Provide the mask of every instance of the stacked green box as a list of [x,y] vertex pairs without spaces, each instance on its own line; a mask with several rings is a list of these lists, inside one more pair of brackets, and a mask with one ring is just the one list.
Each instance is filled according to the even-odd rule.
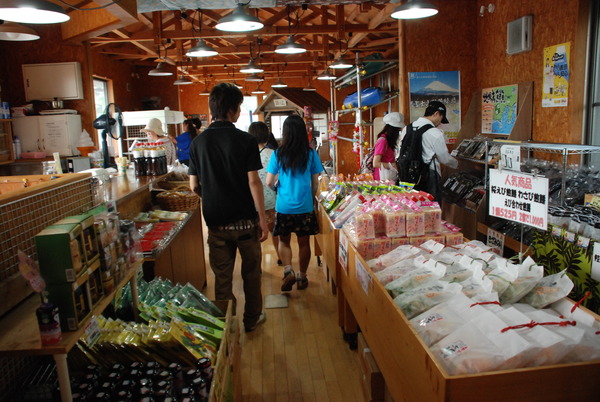
[[94,225],[94,215],[90,213],[84,213],[86,214],[75,215],[64,218],[54,224],[79,224],[81,228],[82,232],[83,248],[85,259],[87,266],[94,264],[99,257],[99,251],[96,231]]
[[35,240],[40,268],[41,273],[45,281],[49,284],[60,284],[69,282],[73,282],[86,271],[86,266],[83,248],[83,239],[81,225],[72,223],[68,224],[52,225],[45,228],[39,234],[35,236]]

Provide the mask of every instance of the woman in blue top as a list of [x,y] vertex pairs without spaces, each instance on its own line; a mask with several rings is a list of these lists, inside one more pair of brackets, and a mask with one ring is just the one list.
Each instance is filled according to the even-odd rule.
[[[284,121],[282,129],[282,144],[270,159],[267,169],[267,186],[277,190],[275,227],[272,236],[279,236],[279,254],[285,268],[281,291],[290,291],[297,281],[299,290],[306,289],[308,282],[306,274],[311,255],[310,242],[310,236],[318,233],[318,225],[314,207],[314,199],[318,186],[318,174],[323,171],[323,167],[316,151],[310,148],[305,123],[299,115],[291,115]],[[290,242],[292,232],[296,233],[299,247],[299,271],[297,278],[291,265],[292,257]]]
[[[177,158],[179,162],[189,167],[189,151],[190,145],[193,139],[197,136],[198,130],[201,126],[201,122],[199,119],[185,119],[182,124],[183,129],[183,133],[176,137]],[[196,120],[197,127],[194,123],[194,120]]]

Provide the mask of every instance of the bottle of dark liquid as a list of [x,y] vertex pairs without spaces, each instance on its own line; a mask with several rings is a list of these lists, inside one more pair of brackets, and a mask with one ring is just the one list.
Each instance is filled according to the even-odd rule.
[[146,160],[145,158],[143,149],[137,148],[132,151],[134,159],[135,171],[136,176],[145,176],[146,174]]
[[151,143],[147,143],[144,148],[144,155],[145,161],[146,175],[150,177],[153,173],[152,172],[152,168],[151,147]]

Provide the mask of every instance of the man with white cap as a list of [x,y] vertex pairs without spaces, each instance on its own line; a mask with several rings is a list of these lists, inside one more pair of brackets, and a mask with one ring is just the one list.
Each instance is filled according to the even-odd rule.
[[[431,127],[422,133],[422,158],[424,163],[429,166],[429,174],[424,182],[418,183],[414,188],[425,191],[433,195],[436,201],[441,202],[442,198],[442,192],[440,186],[440,164],[454,168],[458,168],[458,161],[449,154],[447,148],[444,133],[438,127],[441,123],[446,124],[449,122],[446,116],[446,107],[442,102],[433,100],[429,102],[423,117],[421,117],[409,125],[411,130],[417,131],[422,127],[427,126]],[[400,145],[406,134],[409,127],[407,126],[402,131],[397,149],[400,150]]]
[[400,113],[396,112],[392,112],[387,114],[383,117],[384,127],[378,135],[374,150],[373,165],[374,169],[373,176],[374,180],[391,180],[395,181],[397,177],[395,158],[395,150],[398,140],[400,131],[404,126],[404,116]]
[[171,165],[175,162],[176,156],[176,150],[174,145],[170,137],[165,134],[161,120],[157,118],[151,118],[145,127],[140,131],[146,133],[148,138],[148,142],[156,144],[159,146],[164,146],[166,150],[167,165]]

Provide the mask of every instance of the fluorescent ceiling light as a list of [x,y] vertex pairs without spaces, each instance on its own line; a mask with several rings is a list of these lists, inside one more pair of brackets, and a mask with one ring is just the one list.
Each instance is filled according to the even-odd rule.
[[264,69],[255,65],[253,59],[250,59],[249,63],[245,66],[240,69],[240,72],[250,74],[260,73],[264,71]]
[[172,84],[175,85],[186,85],[193,84],[193,82],[188,78],[185,75],[181,74],[177,80]]
[[286,83],[282,82],[280,78],[278,78],[278,79],[275,83],[270,86],[273,88],[284,88],[288,86]]
[[342,58],[341,54],[329,67],[333,69],[346,69],[351,67],[354,65],[342,59]]
[[164,62],[159,62],[156,68],[149,71],[148,75],[151,76],[168,76],[173,75],[173,72],[169,71],[165,66]]
[[219,53],[208,45],[206,43],[203,39],[199,39],[197,45],[191,48],[186,52],[186,56],[191,57],[207,57],[214,56]]
[[416,19],[428,17],[438,14],[437,8],[431,4],[425,1],[419,0],[407,0],[404,4],[396,8],[391,15],[392,18],[399,19]]
[[232,13],[220,19],[215,27],[219,30],[230,32],[244,32],[257,30],[263,28],[264,24],[256,17],[248,14],[242,5],[238,4]]
[[9,41],[29,41],[36,40],[40,38],[39,34],[34,30],[30,28],[16,23],[8,22],[4,22],[0,24],[0,40]]
[[286,41],[282,44],[276,47],[275,53],[282,54],[296,54],[303,53],[307,51],[302,45],[295,43],[293,39],[293,35],[290,35]]
[[260,86],[260,85],[255,89],[257,90],[252,91],[252,94],[264,94],[265,92]]
[[326,70],[317,76],[318,81],[319,80],[330,80],[328,81],[335,80],[336,78],[336,76],[328,72],[330,71]]
[[22,23],[40,24],[61,23],[71,19],[59,5],[43,0],[2,0],[0,3],[0,19],[7,21]]
[[256,74],[251,74],[245,78],[245,81],[256,82],[260,82],[264,81],[264,77],[259,76]]

